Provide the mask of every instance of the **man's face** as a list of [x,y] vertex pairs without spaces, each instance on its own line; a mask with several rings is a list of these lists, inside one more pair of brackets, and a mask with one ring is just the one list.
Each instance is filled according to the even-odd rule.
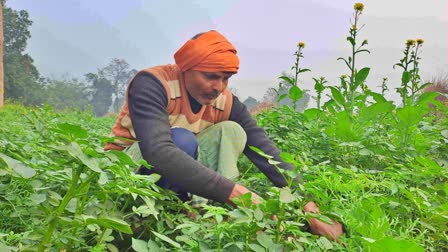
[[190,69],[184,72],[185,85],[188,92],[196,101],[203,105],[209,105],[213,103],[220,94],[224,91],[228,84],[228,79],[234,74],[229,72],[205,72],[193,70]]

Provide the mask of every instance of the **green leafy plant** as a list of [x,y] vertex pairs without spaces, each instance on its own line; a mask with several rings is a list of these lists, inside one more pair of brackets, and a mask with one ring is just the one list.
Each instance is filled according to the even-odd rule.
[[[358,54],[365,52],[370,53],[370,51],[362,47],[368,44],[368,40],[363,40],[359,46],[357,39],[358,39],[358,34],[364,26],[359,26],[359,19],[365,6],[361,3],[356,3],[354,6],[353,22],[349,31],[349,35],[346,40],[351,44],[352,54],[346,58],[339,57],[338,60],[342,60],[350,70],[348,76],[349,80],[346,84],[345,78],[341,78],[341,83],[344,90],[343,94],[335,87],[330,87],[331,91],[332,99],[347,112],[350,117],[352,115],[355,108],[356,100],[361,94],[357,91],[359,87],[362,87],[370,71],[370,68],[366,67],[359,70],[356,65],[356,59]],[[361,89],[365,92],[365,88]]]

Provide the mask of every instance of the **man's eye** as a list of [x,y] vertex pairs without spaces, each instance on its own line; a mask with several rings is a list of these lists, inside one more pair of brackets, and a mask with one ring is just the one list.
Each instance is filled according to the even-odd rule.
[[205,74],[205,77],[208,79],[218,79],[219,77],[219,76],[212,74]]

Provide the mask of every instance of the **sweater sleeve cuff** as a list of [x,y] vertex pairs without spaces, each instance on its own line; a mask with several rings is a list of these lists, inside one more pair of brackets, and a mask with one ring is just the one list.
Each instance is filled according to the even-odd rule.
[[227,203],[229,202],[228,199],[235,185],[236,184],[232,181],[226,178],[223,178],[220,187],[220,192],[217,196],[216,200],[221,203]]

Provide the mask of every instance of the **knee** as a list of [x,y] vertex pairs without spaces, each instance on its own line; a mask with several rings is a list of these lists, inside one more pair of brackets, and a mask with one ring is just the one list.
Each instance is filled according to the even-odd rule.
[[172,128],[171,131],[173,143],[180,149],[195,159],[197,159],[198,153],[197,151],[198,147],[198,143],[195,135],[190,131],[186,129],[182,128]]
[[223,131],[228,132],[233,139],[237,139],[240,141],[235,141],[235,143],[240,143],[241,146],[238,146],[243,150],[246,144],[247,140],[247,135],[243,128],[237,123],[233,121],[224,121],[217,124]]

